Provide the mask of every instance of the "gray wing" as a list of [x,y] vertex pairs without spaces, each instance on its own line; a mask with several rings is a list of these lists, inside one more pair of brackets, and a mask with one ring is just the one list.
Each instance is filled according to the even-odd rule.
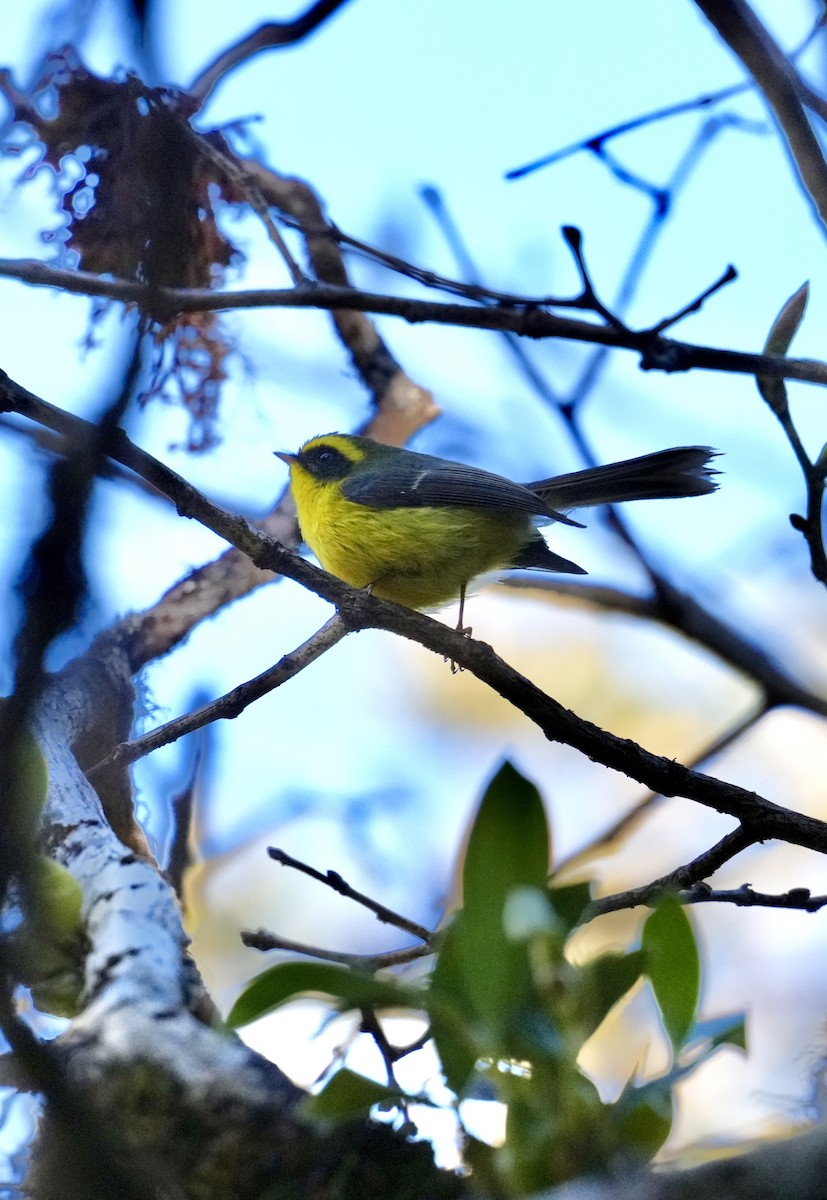
[[405,458],[376,471],[364,471],[344,482],[342,488],[345,498],[375,509],[406,507],[436,507],[463,506],[494,510],[517,512],[544,517],[572,525],[579,524],[551,507],[533,491],[508,479],[468,465],[410,452]]

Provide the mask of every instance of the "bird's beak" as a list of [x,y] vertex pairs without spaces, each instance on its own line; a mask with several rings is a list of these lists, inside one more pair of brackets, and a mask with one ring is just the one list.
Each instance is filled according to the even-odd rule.
[[275,451],[273,454],[290,467],[297,459],[297,455],[296,454],[285,452]]

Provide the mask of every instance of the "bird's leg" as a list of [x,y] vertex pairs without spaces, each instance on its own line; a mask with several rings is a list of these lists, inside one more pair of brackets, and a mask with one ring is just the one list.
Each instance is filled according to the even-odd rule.
[[467,584],[463,583],[460,590],[458,619],[456,631],[467,637],[471,637],[472,633],[472,627],[463,625],[464,612],[466,596],[466,590]]
[[[458,619],[456,631],[466,637],[470,637],[472,633],[472,627],[463,625],[464,611],[466,595],[466,584],[463,583],[460,590]],[[453,675],[464,669],[454,661],[450,659],[450,668]]]

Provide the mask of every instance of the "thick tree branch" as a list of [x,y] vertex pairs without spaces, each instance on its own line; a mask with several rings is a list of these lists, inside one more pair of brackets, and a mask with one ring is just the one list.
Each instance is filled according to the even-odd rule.
[[[396,1194],[393,1178],[401,1171],[422,1174],[411,1195],[456,1195],[452,1179],[435,1170],[431,1156],[363,1120],[333,1130],[314,1127],[295,1110],[301,1094],[279,1070],[220,1027],[191,959],[176,899],[152,863],[135,859],[114,836],[94,791],[78,767],[71,748],[104,704],[98,680],[80,661],[52,680],[39,710],[38,733],[49,767],[49,796],[44,816],[51,854],[73,874],[83,894],[83,913],[90,950],[86,958],[82,1010],[68,1031],[50,1048],[65,1073],[70,1094],[82,1097],[94,1122],[106,1130],[120,1158],[137,1162],[156,1193],[171,1197],[209,1195],[212,1200],[253,1200],[281,1181],[289,1181],[290,1195],[327,1196],[345,1155],[356,1194],[370,1194],[366,1176],[388,1173],[387,1194]],[[78,1156],[71,1139],[61,1139],[55,1126],[47,1123],[40,1134],[39,1174],[28,1181],[37,1200],[82,1200],[66,1167]]]

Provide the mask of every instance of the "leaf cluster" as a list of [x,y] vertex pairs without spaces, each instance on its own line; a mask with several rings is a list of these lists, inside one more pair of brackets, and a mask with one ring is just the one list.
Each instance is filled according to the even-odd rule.
[[[645,921],[640,947],[625,953],[606,953],[580,966],[569,961],[565,948],[591,901],[587,883],[557,888],[549,878],[550,835],[544,806],[537,789],[506,762],[488,786],[471,831],[463,871],[463,905],[441,935],[428,985],[421,988],[388,975],[377,977],[329,964],[285,962],[266,970],[249,984],[229,1014],[230,1025],[239,1026],[262,1016],[300,994],[325,995],[340,1010],[381,1011],[405,1009],[424,1014],[449,1087],[461,1114],[461,1100],[483,1094],[507,1107],[507,1137],[499,1149],[468,1138],[465,1155],[483,1186],[494,1194],[522,1195],[589,1173],[608,1171],[648,1161],[664,1144],[673,1123],[673,1086],[723,1044],[745,1045],[742,1017],[699,1023],[700,961],[694,934],[684,910],[674,897],[666,897]],[[672,1065],[664,1075],[644,1081],[630,1077],[616,1100],[607,1103],[578,1065],[580,1051],[608,1017],[608,1013],[648,979],[672,1049]],[[317,1116],[340,1117],[401,1100],[398,1092],[342,1070],[310,1104]]]

